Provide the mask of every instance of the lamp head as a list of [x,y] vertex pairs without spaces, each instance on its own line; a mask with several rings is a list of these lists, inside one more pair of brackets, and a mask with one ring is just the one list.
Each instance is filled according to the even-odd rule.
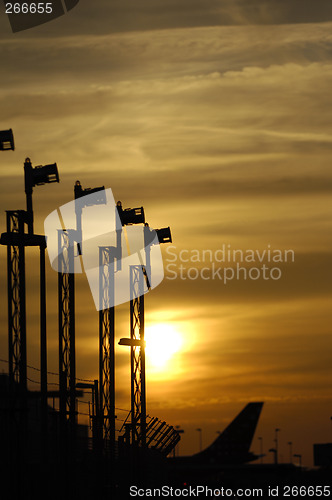
[[56,162],[55,164],[51,164],[43,166],[38,166],[33,168],[32,171],[33,186],[42,185],[50,183],[59,182],[59,176]]
[[26,158],[24,165],[25,177],[25,192],[32,194],[33,187],[42,185],[50,183],[59,182],[59,176],[57,167],[56,163],[43,166],[32,167],[32,164],[30,158]]
[[158,242],[159,244],[164,243],[171,243],[172,241],[170,227],[158,229],[154,230],[155,229],[150,229],[148,223],[145,223],[144,231],[145,247],[147,247],[152,244],[157,244],[155,240],[155,236],[157,233]]
[[171,234],[170,227],[165,227],[167,228],[156,229],[156,232],[158,237],[159,243],[172,243],[172,239]]
[[81,208],[98,204],[106,204],[105,186],[93,188],[87,188],[83,189],[79,180],[77,180],[74,187],[74,196],[75,200],[79,199],[90,194],[99,193],[97,197],[93,197],[93,201],[91,198],[87,198],[86,201],[82,200],[80,202],[80,206]]
[[12,129],[1,131],[0,132],[0,151],[11,150],[15,151],[13,150],[15,149],[14,140]]
[[126,225],[145,223],[145,216],[143,207],[141,207],[130,209],[132,208],[123,209],[122,206],[121,202],[117,202],[117,208],[120,220],[123,226]]

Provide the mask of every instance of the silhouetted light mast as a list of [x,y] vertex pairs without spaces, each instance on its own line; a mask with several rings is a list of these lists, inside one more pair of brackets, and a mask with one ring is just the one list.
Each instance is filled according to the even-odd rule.
[[292,463],[292,443],[293,445],[292,441],[290,441],[288,442],[289,450],[290,463]]
[[99,289],[100,293],[99,328],[99,372],[100,394],[100,412],[103,444],[103,448],[106,453],[110,450],[111,458],[114,459],[115,441],[115,422],[116,418],[115,411],[115,306],[114,302],[115,288],[115,282],[114,278],[115,272],[121,270],[122,250],[122,227],[128,225],[138,224],[146,222],[143,207],[122,209],[122,202],[117,202],[115,217],[116,221],[116,246],[99,247]]
[[270,448],[269,451],[270,452],[274,454],[274,464],[277,465],[278,463],[277,456],[277,452],[276,448]]
[[[89,194],[100,192],[98,196],[93,198],[94,204],[106,204],[104,187],[83,189],[80,182],[76,181],[74,188],[75,211],[76,217],[76,228],[68,229],[64,227],[58,231],[58,254],[59,258],[58,281],[58,307],[59,335],[59,374],[60,396],[60,445],[63,458],[67,461],[68,447],[71,454],[75,455],[77,414],[76,407],[76,365],[75,324],[75,257],[74,250],[77,243],[78,257],[82,256],[82,229],[81,224],[82,212],[84,208],[91,205],[89,198],[84,198]],[[69,441],[67,433],[67,420],[69,420]]]
[[278,464],[279,456],[278,458],[279,448],[279,444],[278,433],[279,433],[281,429],[277,428],[275,430],[275,440],[274,438],[275,444],[275,454],[276,464]]
[[263,437],[258,437],[258,439],[260,442],[260,451],[261,459],[261,463],[263,463]]
[[[0,244],[7,246],[7,279],[8,301],[8,335],[9,357],[9,378],[10,386],[12,419],[11,417],[10,439],[13,439],[18,427],[18,434],[19,450],[14,460],[18,469],[24,464],[27,440],[27,346],[26,323],[26,289],[25,266],[25,247],[39,247],[40,251],[40,341],[41,423],[43,455],[45,461],[47,454],[47,348],[46,325],[46,290],[45,267],[45,254],[46,244],[45,235],[34,235],[33,224],[32,191],[34,186],[55,182],[59,182],[59,178],[56,164],[41,166],[33,168],[30,159],[26,158],[24,165],[27,210],[12,210],[6,212],[7,224],[7,231],[1,235]],[[13,149],[14,145],[11,129],[8,134],[0,133],[1,149]],[[19,409],[19,422],[15,427],[16,413]],[[6,144],[6,138],[9,144],[7,148]],[[15,449],[11,452],[15,454]]]
[[[145,361],[145,342],[144,338],[145,322],[144,299],[144,281],[150,290],[150,283],[149,276],[151,276],[150,254],[151,246],[155,240],[151,235],[152,234],[147,224],[145,224],[144,231],[144,240],[146,259],[146,264],[130,265],[130,339],[120,339],[119,345],[123,345],[130,346],[131,350],[131,443],[146,447],[146,384]],[[155,230],[159,244],[164,243],[172,242],[170,227]]]
[[199,450],[201,453],[202,449],[202,430],[201,428],[197,428],[196,430],[199,434]]

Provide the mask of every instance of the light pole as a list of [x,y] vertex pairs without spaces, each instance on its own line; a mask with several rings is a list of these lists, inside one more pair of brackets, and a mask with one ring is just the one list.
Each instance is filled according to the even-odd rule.
[[269,448],[269,452],[272,452],[274,455],[274,463],[276,466],[278,462],[277,461],[277,450],[275,448],[271,448],[270,450]]
[[196,431],[199,432],[199,450],[201,453],[202,449],[202,430],[201,428],[197,428]]
[[[177,433],[182,434],[185,432],[179,425],[176,425],[175,428],[177,432]],[[178,442],[174,449],[174,457],[176,456],[176,452],[177,452],[177,456],[179,456],[179,443],[181,442]]]
[[292,444],[293,444],[290,440],[288,443],[289,447],[289,451],[290,455],[289,454],[290,458],[290,463],[292,463]]
[[263,437],[258,437],[258,439],[260,442],[260,451],[261,459],[261,463],[263,463]]
[[302,455],[300,454],[294,454],[293,456],[299,459],[299,465],[301,471],[302,468]]
[[277,428],[275,430],[275,452],[276,450],[275,459],[277,465],[278,463],[278,453],[279,449],[278,434],[279,433],[281,429]]
[[[146,223],[143,231],[146,260],[145,266],[141,257],[140,260],[140,265],[129,265],[130,277],[130,338],[120,338],[119,345],[131,346],[131,408],[132,442],[140,443],[144,448],[146,444],[146,390],[145,357],[144,325],[145,321],[144,306],[144,278],[149,291],[151,289],[150,278],[151,274],[150,247],[158,244],[172,242],[170,227],[155,230],[151,230]],[[122,225],[126,225],[130,223],[145,223],[143,207],[135,209],[122,210],[122,205],[118,202],[117,208]]]

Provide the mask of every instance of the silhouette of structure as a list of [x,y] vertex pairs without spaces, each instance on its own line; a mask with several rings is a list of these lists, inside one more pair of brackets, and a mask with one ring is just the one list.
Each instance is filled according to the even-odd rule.
[[[116,242],[114,246],[99,246],[99,284],[100,290],[99,335],[99,379],[89,383],[76,383],[75,324],[75,259],[83,256],[82,211],[89,203],[86,194],[97,193],[97,203],[105,203],[105,187],[83,189],[78,180],[74,186],[76,228],[68,229],[63,226],[58,232],[58,254],[60,271],[58,275],[59,353],[59,390],[48,391],[46,319],[45,235],[34,235],[34,219],[32,199],[33,187],[60,181],[56,164],[34,167],[28,157],[24,162],[26,210],[10,210],[6,212],[6,232],[1,234],[0,244],[7,247],[8,329],[9,375],[0,375],[0,430],[1,468],[11,489],[11,499],[45,498],[44,482],[41,477],[48,480],[55,493],[48,498],[90,498],[94,494],[101,498],[124,498],[115,488],[126,487],[135,479],[139,482],[164,480],[163,472],[167,471],[170,482],[187,477],[198,477],[200,473],[218,473],[230,466],[237,468],[259,457],[249,451],[263,403],[249,403],[228,427],[209,447],[190,457],[166,458],[179,442],[181,432],[157,418],[147,415],[146,405],[145,352],[144,327],[145,322],[144,293],[152,284],[151,245],[155,238],[146,222],[143,208],[124,209],[119,201],[116,208]],[[128,287],[130,291],[130,338],[121,339],[120,344],[130,346],[131,394],[131,409],[120,431],[119,440],[115,440],[115,356],[114,350],[115,328],[115,272],[121,270],[122,234],[126,232],[126,225],[144,224],[145,262],[130,267]],[[27,371],[26,284],[25,252],[27,247],[39,247],[40,255],[40,391],[28,391]],[[92,422],[92,448],[88,436],[88,428],[78,422],[77,398],[83,395],[83,390],[92,390],[92,412],[88,412]],[[331,445],[315,445],[315,462],[330,469]],[[13,134],[11,130],[0,132],[0,150],[14,149]],[[158,244],[172,242],[170,227],[156,230]],[[59,410],[48,405],[49,398],[59,401]]]
[[46,243],[44,235],[34,235],[33,222],[32,191],[35,186],[59,181],[58,173],[56,164],[33,167],[29,158],[24,162],[25,182],[25,189],[27,206],[27,210],[12,210],[6,212],[6,232],[1,235],[0,244],[7,246],[7,281],[8,303],[8,338],[10,405],[11,416],[9,429],[10,439],[14,439],[15,428],[19,429],[18,448],[17,454],[13,452],[10,458],[11,463],[18,462],[18,471],[22,476],[27,449],[27,410],[28,406],[27,377],[27,343],[26,320],[26,290],[25,267],[25,248],[35,246],[40,248],[40,345],[41,389],[40,394],[41,406],[42,454],[46,459],[47,451],[47,353],[46,330],[46,290],[45,267],[45,253]]
[[15,147],[14,142],[14,138],[13,134],[12,129],[1,131],[0,132],[0,151],[10,150],[14,151]]
[[[118,344],[129,346],[131,350],[131,408],[130,443],[144,447],[146,446],[146,390],[145,367],[145,351],[144,328],[145,323],[144,300],[144,284],[150,290],[151,276],[151,265],[150,261],[151,243],[151,231],[146,223],[144,229],[144,236],[146,260],[146,264],[130,266],[130,339],[122,338]],[[170,227],[155,230],[159,244],[172,242]]]
[[79,181],[76,181],[74,188],[75,209],[76,217],[76,229],[66,229],[62,220],[62,228],[58,233],[58,251],[59,261],[58,284],[59,324],[59,375],[60,397],[60,412],[61,428],[60,439],[64,457],[67,457],[69,449],[71,454],[75,454],[77,418],[76,397],[76,359],[75,336],[75,271],[74,254],[75,244],[77,244],[78,256],[82,256],[82,212],[84,207],[88,206],[84,196],[97,192],[102,192],[101,196],[96,201],[103,205],[106,201],[103,187],[83,189]]
[[73,449],[75,445],[76,413],[76,397],[75,393],[76,375],[75,334],[75,274],[73,273],[74,259],[73,230],[63,230],[58,232],[59,258],[59,269],[62,271],[58,273],[58,297],[59,311],[58,315],[59,323],[59,377],[60,399],[59,403],[60,419],[60,442],[64,457],[68,456],[68,448],[67,419],[69,419],[70,435],[70,448]]
[[115,316],[114,297],[115,293],[114,276],[115,270],[121,270],[122,246],[122,228],[128,225],[145,223],[144,207],[123,209],[121,202],[118,202],[116,209],[119,217],[116,217],[116,246],[104,247],[99,247],[99,267],[100,273],[99,277],[100,297],[99,326],[99,367],[100,399],[100,410],[102,430],[103,446],[104,450],[111,450],[111,455],[114,460],[115,440],[115,329]]
[[99,247],[99,268],[100,274],[99,279],[101,292],[100,297],[102,307],[99,312],[99,365],[100,409],[101,427],[103,446],[104,451],[109,454],[113,454],[115,447],[115,421],[116,417],[115,412],[115,313],[114,302],[111,306],[114,295],[114,276],[115,248],[109,247]]
[[[122,260],[122,233],[124,233],[129,251],[129,245],[126,232],[126,225],[145,224],[143,232],[146,257],[146,263],[136,266],[130,266],[130,305],[131,385],[131,403],[130,422],[121,441],[128,445],[145,448],[147,427],[146,420],[144,322],[144,286],[150,290],[151,274],[151,247],[157,234],[157,243],[166,243],[171,241],[170,228],[165,228],[153,231],[145,223],[144,207],[122,209],[122,203],[118,202],[115,209],[116,231],[116,246],[99,246],[99,384],[94,385],[94,408],[93,441],[95,450],[104,457],[114,462],[117,452],[115,433],[115,348],[114,344],[115,334],[115,306],[114,302],[115,290],[115,272],[121,270]],[[59,283],[59,356],[61,441],[64,456],[75,455],[75,438],[77,414],[76,402],[75,345],[75,258],[83,256],[82,214],[83,208],[92,204],[105,204],[106,200],[104,187],[83,189],[78,180],[74,186],[76,222],[76,229],[65,229],[63,221],[59,215],[62,228],[58,233]],[[178,434],[168,429],[167,450],[171,444],[175,446],[179,438]],[[97,193],[98,197],[86,197],[93,193]],[[164,432],[158,446],[163,442]],[[76,244],[77,256],[73,253]],[[130,453],[127,448],[126,454]]]

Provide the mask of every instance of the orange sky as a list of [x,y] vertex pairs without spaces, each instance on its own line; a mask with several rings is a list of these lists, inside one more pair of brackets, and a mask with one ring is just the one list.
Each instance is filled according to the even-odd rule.
[[[14,128],[16,152],[1,153],[1,231],[5,230],[4,209],[24,208],[23,161],[29,155],[34,165],[57,162],[62,183],[34,189],[36,231],[43,232],[43,219],[58,206],[72,200],[74,182],[79,178],[84,188],[105,185],[125,207],[143,206],[151,227],[171,226],[177,262],[168,269],[171,257],[164,246],[165,281],[146,298],[146,324],[171,323],[183,338],[183,347],[172,359],[171,370],[155,374],[148,365],[148,412],[185,429],[180,449],[181,453],[198,451],[197,427],[202,428],[206,446],[248,401],[266,401],[252,450],[259,452],[258,436],[263,436],[265,451],[273,446],[274,428],[281,428],[280,447],[284,461],[288,460],[287,441],[293,441],[294,453],[303,453],[303,463],[312,464],[312,442],[330,441],[331,389],[331,178],[330,159],[332,139],[331,104],[332,62],[331,12],[324,2],[316,4],[314,18],[306,8],[298,14],[283,4],[279,11],[276,3],[254,2],[261,7],[256,13],[231,8],[228,1],[195,1],[195,11],[184,0],[181,9],[168,0],[164,0],[159,18],[146,0],[139,14],[123,10],[114,1],[114,11],[101,1],[99,8],[81,4],[67,16],[42,27],[13,35],[4,16],[1,20],[1,46],[3,55],[0,99],[1,129]],[[187,267],[212,269],[212,262],[180,262],[180,251],[220,250],[224,245],[243,250],[293,249],[295,262],[276,263],[282,272],[281,279],[231,280],[226,284],[218,278],[189,280]],[[90,379],[97,377],[97,316],[85,277],[78,277],[77,376]],[[29,281],[29,363],[38,367],[37,260],[30,252]],[[57,276],[48,269],[49,342],[49,369],[57,372]],[[129,352],[117,347],[117,407],[129,408]],[[1,253],[1,358],[7,360],[5,249]],[[117,339],[128,334],[129,306],[117,308]],[[186,279],[171,279],[182,263]],[[218,267],[231,267],[237,264],[213,262]],[[247,267],[261,267],[262,262],[246,263]],[[135,9],[134,4],[127,0],[126,6]]]

